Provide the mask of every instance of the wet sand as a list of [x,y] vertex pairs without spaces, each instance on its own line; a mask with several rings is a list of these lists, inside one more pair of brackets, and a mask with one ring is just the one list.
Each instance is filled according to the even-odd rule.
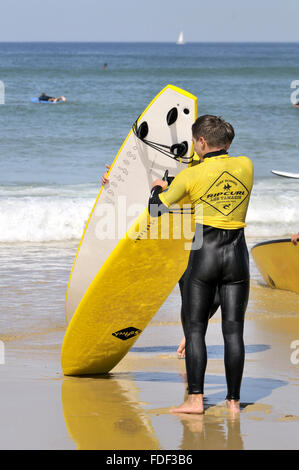
[[5,343],[5,364],[0,365],[1,394],[0,409],[1,422],[0,431],[1,449],[183,449],[189,450],[204,449],[298,449],[299,415],[299,364],[291,363],[291,343],[299,338],[299,295],[271,289],[253,280],[245,328],[246,362],[241,393],[242,410],[239,417],[234,418],[228,413],[224,402],[226,391],[223,360],[223,346],[219,311],[210,322],[207,335],[208,357],[205,392],[205,412],[204,416],[170,415],[169,407],[180,404],[186,393],[185,361],[177,358],[175,350],[182,334],[180,323],[173,319],[178,316],[179,296],[178,288],[174,291],[129,353],[109,375],[83,378],[63,377],[60,364],[60,350],[64,333],[64,327],[50,329],[45,332],[16,336],[0,337]]

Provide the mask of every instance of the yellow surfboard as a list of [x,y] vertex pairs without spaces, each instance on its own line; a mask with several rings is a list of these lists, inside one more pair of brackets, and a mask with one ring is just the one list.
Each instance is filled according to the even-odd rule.
[[146,209],[140,216],[114,250],[89,287],[78,307],[67,329],[62,348],[62,367],[65,375],[78,375],[107,373],[123,358],[168,296],[186,269],[194,228],[194,217],[190,206],[184,201],[183,212],[178,208],[159,217],[151,217]]
[[[166,169],[172,177],[191,163],[193,156],[192,131],[191,127],[197,116],[197,98],[189,93],[172,85],[168,85],[153,100],[137,120],[117,155],[109,172],[110,183],[101,188],[84,231],[71,272],[66,297],[66,317],[69,324],[62,347],[61,358],[63,371],[67,375],[101,374],[110,371],[128,351],[175,286],[187,266],[190,244],[193,234],[194,221],[188,208],[182,213],[180,208],[158,218],[151,218],[146,209],[152,183],[156,178],[162,178]],[[183,142],[183,156],[177,158],[173,149]],[[122,217],[125,212],[132,216],[129,222]]]
[[[158,178],[162,178],[167,168],[170,176],[174,176],[188,165],[193,156],[192,131],[191,127],[197,116],[197,98],[186,91],[172,85],[167,85],[151,102],[141,114],[122,145],[113,162],[109,171],[109,183],[102,186],[94,205],[83,233],[73,265],[67,289],[65,307],[66,319],[69,323],[84,295],[103,264],[108,258],[119,242],[125,235],[129,227],[145,209],[153,181]],[[181,159],[176,157],[171,151],[177,144],[186,144],[185,152]],[[111,233],[107,234],[106,223]],[[113,225],[108,223],[113,219]]]
[[261,243],[254,246],[251,251],[254,260],[259,270],[267,284],[271,287],[285,290],[289,290],[294,292],[299,293],[299,245],[294,246],[289,239],[284,239],[280,240],[274,240]]

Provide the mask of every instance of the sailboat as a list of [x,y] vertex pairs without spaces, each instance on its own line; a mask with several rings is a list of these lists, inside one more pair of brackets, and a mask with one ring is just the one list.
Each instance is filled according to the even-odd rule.
[[177,43],[178,45],[182,45],[185,44],[184,41],[183,36],[183,32],[180,32],[180,33]]

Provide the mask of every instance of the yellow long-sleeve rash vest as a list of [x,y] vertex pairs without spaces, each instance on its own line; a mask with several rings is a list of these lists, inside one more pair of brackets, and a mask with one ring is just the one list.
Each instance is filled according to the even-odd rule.
[[206,158],[201,163],[183,170],[177,175],[169,187],[163,192],[159,194],[161,202],[168,207],[180,201],[184,196],[188,195],[192,205],[195,209],[195,221],[200,224],[207,225],[222,229],[238,229],[246,226],[245,221],[248,206],[253,183],[253,166],[251,161],[247,156],[231,157],[226,154]]

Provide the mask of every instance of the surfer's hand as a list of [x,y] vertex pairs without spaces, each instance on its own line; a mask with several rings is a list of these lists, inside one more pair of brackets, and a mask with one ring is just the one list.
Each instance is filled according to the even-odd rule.
[[[108,172],[107,170],[102,177],[102,185],[104,185],[108,182],[109,182],[108,176]],[[105,165],[108,171],[110,168],[110,165],[106,164]]]
[[291,238],[292,243],[295,245],[297,245],[297,243],[299,239],[299,234],[293,234]]
[[152,185],[152,189],[155,186],[161,186],[163,190],[167,188],[168,184],[167,181],[164,181],[160,179],[158,179],[154,181]]
[[177,354],[180,359],[185,358],[185,347],[186,343],[185,336],[181,341],[177,350]]

